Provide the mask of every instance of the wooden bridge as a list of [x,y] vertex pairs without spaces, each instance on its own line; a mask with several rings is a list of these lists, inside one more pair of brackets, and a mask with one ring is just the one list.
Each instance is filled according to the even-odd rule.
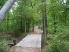
[[[38,27],[35,27],[34,30],[35,33],[31,34],[28,35],[24,38],[16,45],[11,48],[10,48],[8,52],[41,52],[41,41],[42,33],[41,35],[42,31],[43,30],[38,29]],[[36,33],[36,31],[37,31],[37,32]]]
[[43,35],[39,34],[32,34],[28,35],[23,39],[16,45],[9,50],[9,52],[41,52],[41,36]]

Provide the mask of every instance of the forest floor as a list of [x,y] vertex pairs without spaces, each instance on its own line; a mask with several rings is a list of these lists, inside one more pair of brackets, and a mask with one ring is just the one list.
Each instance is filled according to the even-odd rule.
[[34,27],[34,32],[30,32],[27,34],[42,34],[43,32],[43,30],[38,28],[38,26]]
[[[34,29],[34,32],[30,32],[26,33],[30,35],[31,34],[37,34],[35,35],[39,34],[42,34],[43,32],[43,30],[38,28],[38,27],[37,25]],[[20,40],[20,38],[15,38],[18,39]],[[43,46],[42,49],[43,50],[44,50]],[[13,48],[15,48],[14,46]],[[22,48],[21,47],[21,49],[22,49]],[[28,47],[28,49],[29,49],[29,48]],[[32,48],[31,47],[31,49],[32,49]],[[35,48],[34,49],[35,51]],[[39,49],[38,48],[38,50],[39,50]],[[9,52],[9,51],[8,50],[8,52]],[[42,52],[43,52],[43,51],[42,50]]]

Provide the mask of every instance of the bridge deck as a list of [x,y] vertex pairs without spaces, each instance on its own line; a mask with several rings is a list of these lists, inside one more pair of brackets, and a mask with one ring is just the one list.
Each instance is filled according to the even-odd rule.
[[41,34],[30,34],[32,35],[28,35],[17,44],[16,46],[27,47],[34,47],[37,48],[35,47],[40,48],[41,46]]
[[10,50],[13,50],[9,52],[12,52],[14,49],[14,52],[41,52],[41,36],[43,35],[39,34],[30,34],[32,35],[28,35],[23,39],[12,49]]

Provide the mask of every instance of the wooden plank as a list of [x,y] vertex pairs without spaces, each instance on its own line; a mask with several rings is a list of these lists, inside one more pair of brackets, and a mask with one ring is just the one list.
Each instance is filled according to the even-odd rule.
[[28,35],[17,44],[16,46],[27,47],[35,47],[40,48],[41,46],[41,34],[30,34],[32,35]]

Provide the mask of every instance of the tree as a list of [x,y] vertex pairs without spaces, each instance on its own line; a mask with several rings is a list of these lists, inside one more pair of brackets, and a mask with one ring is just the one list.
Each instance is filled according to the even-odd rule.
[[[42,17],[43,17],[43,33],[45,35],[45,39],[46,39],[46,34],[47,34],[47,16],[46,16],[46,3],[45,2],[46,2],[46,0],[42,0],[43,5],[42,6],[44,7],[42,8]],[[45,3],[45,4],[44,4]]]
[[8,0],[5,5],[4,5],[0,11],[0,25],[3,20],[5,15],[12,6],[16,0]]

